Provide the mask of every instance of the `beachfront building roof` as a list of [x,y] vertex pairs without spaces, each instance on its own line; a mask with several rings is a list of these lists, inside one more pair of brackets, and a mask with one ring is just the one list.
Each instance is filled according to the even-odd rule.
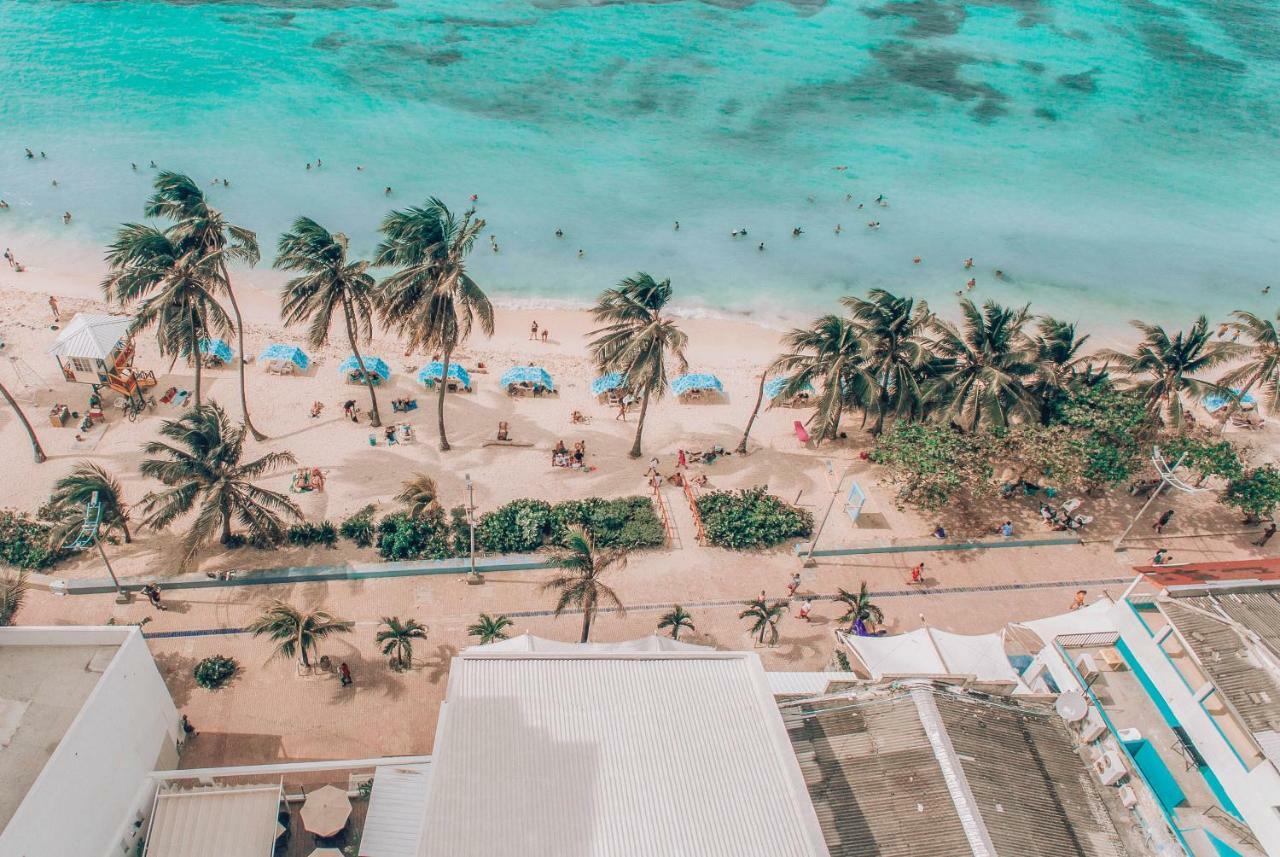
[[722,383],[715,375],[707,373],[689,373],[678,377],[671,382],[671,391],[679,397],[695,391],[708,391],[723,394],[724,390]]
[[133,320],[131,316],[104,315],[77,313],[69,324],[62,330],[48,353],[60,359],[78,358],[102,361],[112,361],[118,352],[124,349]]
[[299,347],[280,343],[273,343],[266,348],[259,357],[259,362],[267,371],[277,373],[290,373],[296,370],[305,372],[309,368],[310,360],[307,354]]
[[516,366],[509,369],[501,376],[500,382],[503,387],[509,387],[514,385],[539,386],[554,392],[555,388],[553,379],[549,372],[543,367],[529,365],[531,366]]
[[525,638],[466,650],[453,659],[436,735],[432,778],[419,857],[507,854],[537,855],[608,854],[612,857],[686,855],[709,857],[827,855],[826,845],[758,656],[752,653],[722,652],[654,637],[631,644],[568,644]]
[[[387,363],[379,357],[373,356],[363,356],[362,358],[365,369],[372,375],[381,380],[388,380],[391,376],[391,372]],[[362,383],[362,379],[358,377],[360,373],[360,364],[355,355],[350,355],[339,367],[340,372],[347,375],[351,379]]]
[[[776,399],[783,393],[791,379],[786,376],[777,376],[767,381],[764,387],[764,393],[766,398],[771,401]],[[811,396],[817,394],[811,383],[805,382],[792,396],[808,395]]]
[[592,395],[598,397],[612,391],[625,388],[625,376],[620,372],[611,372],[597,378],[592,382],[591,389]]
[[227,342],[221,339],[212,338],[200,339],[199,346],[200,353],[223,363],[229,363],[233,356],[233,351]]
[[[440,381],[443,369],[443,361],[433,361],[420,369],[417,375],[417,380],[430,388]],[[469,391],[471,387],[470,375],[464,367],[457,363],[450,362],[447,376],[465,389]]]
[[130,627],[24,627],[0,628],[0,855],[77,855],[134,854],[141,831],[133,823],[138,814],[150,810],[153,791],[147,781],[155,766],[176,767],[179,717],[139,629]]
[[866,689],[779,704],[832,857],[961,857],[1119,857],[1150,853],[1137,836],[1122,837],[1116,827],[1129,828],[1129,820],[1114,790],[1104,790],[1075,751],[1073,736],[1051,705],[1018,704],[921,682],[910,686]]
[[908,633],[885,636],[863,636],[838,632],[837,637],[849,651],[855,671],[874,681],[906,677],[947,677],[980,686],[989,692],[1024,693],[1029,691],[1007,657],[1003,633],[963,635],[928,627],[924,627]]
[[281,783],[277,782],[267,785],[242,785],[179,787],[162,788],[157,792],[146,841],[145,857],[270,857],[275,851],[282,794]]

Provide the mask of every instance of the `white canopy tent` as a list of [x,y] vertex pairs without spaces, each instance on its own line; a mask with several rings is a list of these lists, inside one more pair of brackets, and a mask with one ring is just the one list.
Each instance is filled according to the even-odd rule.
[[841,633],[840,637],[857,660],[862,670],[873,680],[878,681],[886,677],[913,676],[967,676],[978,682],[1010,685],[1015,693],[1027,693],[1028,689],[1010,662],[1005,651],[1003,633],[979,635],[962,635],[927,627],[905,634],[880,637],[866,637]]
[[1013,624],[1014,628],[1024,628],[1035,634],[1045,646],[1050,646],[1058,637],[1089,634],[1116,632],[1117,628],[1114,619],[1109,615],[1115,603],[1105,595],[1096,601],[1080,609],[1057,615]]
[[282,794],[281,784],[201,788],[157,793],[145,853],[146,857],[270,857],[274,852],[277,834],[277,820]]

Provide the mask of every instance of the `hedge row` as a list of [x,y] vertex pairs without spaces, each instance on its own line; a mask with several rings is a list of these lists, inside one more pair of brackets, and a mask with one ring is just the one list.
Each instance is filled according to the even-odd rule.
[[714,491],[699,495],[696,502],[708,540],[711,544],[737,550],[771,547],[793,538],[806,538],[811,534],[813,522],[810,512],[788,504],[761,487],[736,491]]

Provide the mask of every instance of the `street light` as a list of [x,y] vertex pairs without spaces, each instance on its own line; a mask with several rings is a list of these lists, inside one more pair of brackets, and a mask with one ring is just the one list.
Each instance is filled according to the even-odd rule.
[[1113,547],[1115,551],[1123,550],[1122,543],[1136,524],[1140,520],[1163,489],[1168,485],[1185,494],[1201,493],[1206,490],[1188,484],[1176,476],[1176,471],[1182,464],[1187,455],[1185,450],[1171,466],[1167,463],[1158,446],[1153,446],[1151,460],[1161,478],[1148,500],[1141,508],[1123,532],[1114,540]]
[[465,476],[465,485],[468,495],[467,513],[470,535],[470,569],[466,581],[470,585],[483,583],[483,577],[476,571],[475,554],[475,523],[474,484],[468,472]]

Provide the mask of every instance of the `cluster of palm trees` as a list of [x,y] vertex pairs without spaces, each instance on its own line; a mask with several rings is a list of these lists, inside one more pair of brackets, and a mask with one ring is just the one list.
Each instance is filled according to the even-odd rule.
[[[1275,406],[1280,395],[1280,339],[1275,322],[1239,310],[1214,333],[1204,315],[1187,330],[1170,332],[1158,325],[1132,322],[1143,338],[1131,353],[1106,349],[1090,355],[1083,351],[1089,335],[1081,335],[1073,323],[1031,313],[1029,305],[1009,308],[990,300],[980,306],[967,298],[960,299],[961,321],[958,325],[939,317],[923,302],[875,288],[864,297],[843,298],[844,314],[824,314],[807,327],[793,330],[785,336],[786,350],[769,368],[789,375],[782,396],[792,396],[812,385],[817,391],[813,423],[819,441],[837,437],[846,412],[860,411],[876,436],[883,431],[887,417],[903,420],[940,419],[969,432],[1021,422],[1048,421],[1055,402],[1074,385],[1098,383],[1114,369],[1146,400],[1152,419],[1176,430],[1184,427],[1184,396],[1198,400],[1213,392],[1238,402],[1252,389],[1260,386]],[[1236,366],[1215,381],[1204,374],[1232,362]]]

